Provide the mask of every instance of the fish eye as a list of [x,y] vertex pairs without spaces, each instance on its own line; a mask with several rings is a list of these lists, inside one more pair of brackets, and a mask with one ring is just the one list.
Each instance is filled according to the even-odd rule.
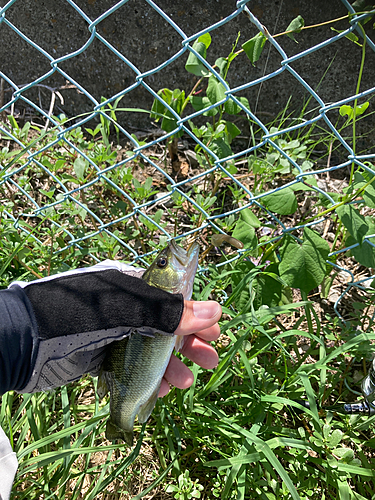
[[157,266],[160,268],[164,268],[167,264],[167,259],[164,257],[160,257],[157,262]]

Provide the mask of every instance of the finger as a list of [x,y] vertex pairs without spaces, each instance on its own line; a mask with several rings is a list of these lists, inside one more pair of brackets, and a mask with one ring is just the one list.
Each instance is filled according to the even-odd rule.
[[170,387],[168,382],[163,378],[161,382],[161,385],[159,391],[158,397],[163,397],[168,394],[169,390],[170,392]]
[[[204,330],[198,331],[200,332],[195,332],[195,335],[200,338],[209,342],[215,341],[219,338],[220,334],[220,328],[218,324],[216,322],[216,324]],[[185,341],[187,340],[186,338]]]
[[199,338],[194,335],[190,335],[192,336],[186,338],[183,346],[181,350],[181,353],[192,361],[200,366],[205,369],[211,369],[215,368],[218,364],[218,355],[213,346],[212,346],[200,338]]
[[184,308],[181,320],[175,334],[180,335],[187,335],[204,330],[212,326],[219,321],[222,313],[220,305],[214,301],[184,301]]
[[191,386],[194,380],[194,377],[190,369],[179,359],[174,355],[172,355],[166,371],[164,375],[164,379],[170,384],[180,389],[185,389]]

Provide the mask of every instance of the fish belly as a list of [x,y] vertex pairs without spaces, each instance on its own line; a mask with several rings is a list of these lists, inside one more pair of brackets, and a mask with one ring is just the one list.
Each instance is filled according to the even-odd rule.
[[128,338],[112,344],[110,354],[107,358],[108,362],[104,368],[106,382],[111,394],[110,401],[110,418],[107,424],[106,435],[109,440],[123,439],[129,444],[133,444],[133,429],[135,418],[138,414],[138,420],[141,424],[147,421],[156,403],[162,379],[167,367],[176,342],[176,336],[168,336],[157,333],[152,337],[145,336],[135,332]]

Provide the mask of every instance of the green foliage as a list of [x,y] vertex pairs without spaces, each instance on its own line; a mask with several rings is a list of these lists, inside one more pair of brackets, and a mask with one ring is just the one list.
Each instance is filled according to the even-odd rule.
[[193,481],[190,477],[188,469],[184,473],[179,475],[177,485],[169,485],[166,490],[166,492],[174,493],[174,498],[180,500],[188,500],[196,498],[201,498],[201,491],[205,488],[199,484],[198,480]]
[[[162,102],[157,99],[155,99],[152,107],[150,116],[157,121],[162,117],[162,120],[160,125],[162,129],[168,133],[177,128],[177,119],[173,115],[170,110],[169,111],[163,103],[165,102],[180,116],[185,100],[185,92],[178,89],[172,91],[166,88],[159,90],[158,94],[161,98],[163,102]],[[177,137],[181,136],[184,131],[177,133]]]
[[253,64],[259,59],[263,50],[265,44],[267,40],[266,36],[260,32],[242,45],[243,50],[252,63]]
[[326,262],[330,249],[328,243],[316,233],[307,227],[304,227],[303,240],[301,245],[297,242],[289,235],[285,236],[285,241],[280,250],[280,277],[291,287],[298,288],[307,293],[318,286],[324,279],[326,272]]
[[295,38],[294,33],[300,33],[305,24],[303,19],[300,15],[293,19],[287,28],[286,31],[287,36],[297,43],[298,43],[296,39]]
[[356,117],[362,115],[367,109],[370,103],[366,100],[362,105],[356,106],[354,110],[350,105],[342,105],[339,110],[341,116],[343,116],[347,115],[349,119],[352,119],[355,114]]
[[[210,71],[208,69],[194,53],[190,52],[186,63],[185,68],[188,72],[200,77],[210,75]],[[211,36],[209,33],[205,33],[198,38],[194,43],[192,47],[203,59],[206,59],[207,51],[211,43]]]
[[[55,118],[59,125],[44,132],[28,122],[20,126],[12,116],[0,152],[0,238],[0,275],[2,288],[16,279],[30,280],[105,259],[135,260],[136,251],[146,264],[171,235],[192,231],[202,236],[207,253],[194,285],[195,300],[215,299],[222,303],[221,337],[217,343],[219,362],[217,369],[208,372],[185,360],[195,375],[194,386],[182,391],[174,389],[158,404],[146,428],[135,427],[140,439],[133,450],[105,441],[103,433],[108,413],[107,403],[98,401],[90,378],[50,393],[23,396],[10,392],[2,397],[0,420],[20,461],[13,498],[18,499],[91,499],[114,496],[128,498],[131,485],[138,480],[134,499],[140,499],[157,489],[178,499],[200,498],[290,500],[365,499],[374,497],[373,420],[358,416],[343,416],[317,410],[331,401],[346,401],[354,397],[346,386],[354,387],[358,379],[358,360],[373,352],[373,321],[374,291],[351,304],[354,310],[346,324],[330,312],[316,311],[307,293],[326,298],[336,276],[330,263],[350,258],[366,268],[375,268],[374,238],[375,178],[370,172],[372,163],[354,164],[346,190],[324,196],[316,190],[316,157],[326,159],[339,150],[338,139],[326,130],[293,126],[304,122],[306,108],[297,116],[286,109],[265,127],[270,138],[264,141],[265,130],[251,120],[247,98],[227,93],[233,67],[243,54],[246,64],[258,62],[268,39],[260,32],[236,50],[239,36],[227,56],[215,59],[215,75],[204,63],[210,56],[211,36],[205,33],[196,40],[187,58],[185,70],[195,77],[193,90],[160,89],[149,114],[172,139],[183,136],[177,129],[178,117],[203,111],[204,122],[191,119],[186,125],[199,141],[194,147],[200,176],[193,181],[170,186],[168,176],[151,169],[145,153],[166,172],[158,151],[138,150],[148,143],[131,136],[132,144],[119,145],[119,100],[102,106],[98,123],[66,130],[69,122],[65,116]],[[354,132],[353,149],[355,153],[356,121],[368,115],[369,101],[337,108],[337,131],[343,135],[347,126]],[[219,229],[244,243],[240,254],[229,253],[228,247],[213,250],[209,243],[211,232]],[[282,33],[294,40],[305,27],[300,15]],[[251,155],[239,158],[238,152],[244,132],[250,134]],[[155,463],[151,480],[145,485],[141,467],[144,462],[147,470]],[[330,236],[316,223],[319,218],[329,224]],[[300,407],[299,399],[308,399],[310,410]],[[149,446],[147,456],[142,457],[142,443]],[[9,183],[8,173],[17,186],[15,191]]]

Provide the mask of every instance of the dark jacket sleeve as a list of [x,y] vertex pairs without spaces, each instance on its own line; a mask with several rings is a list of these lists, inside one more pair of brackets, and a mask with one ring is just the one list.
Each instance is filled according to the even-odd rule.
[[[123,328],[129,329],[146,327],[170,335],[176,330],[182,315],[184,304],[182,294],[172,294],[149,285],[143,280],[126,274],[115,269],[56,276],[46,280],[35,281],[20,286],[16,283],[12,284],[9,289],[0,291],[0,394],[13,390],[24,392],[31,389],[28,384],[35,371],[36,362],[39,358],[42,367],[51,359],[61,359],[67,357],[59,339],[69,340],[70,351],[91,352],[95,359],[94,347],[99,347],[99,340],[103,347],[118,337],[123,338]],[[76,379],[92,367],[90,363],[82,365],[76,363],[77,372],[73,378],[68,378],[60,384]],[[115,338],[112,334],[113,329],[116,333]],[[41,345],[45,345],[44,352]]]
[[19,390],[24,386],[30,378],[37,351],[38,342],[38,329],[37,325],[31,304],[24,290],[21,287],[15,286],[9,289],[0,290],[0,395],[10,390]]

